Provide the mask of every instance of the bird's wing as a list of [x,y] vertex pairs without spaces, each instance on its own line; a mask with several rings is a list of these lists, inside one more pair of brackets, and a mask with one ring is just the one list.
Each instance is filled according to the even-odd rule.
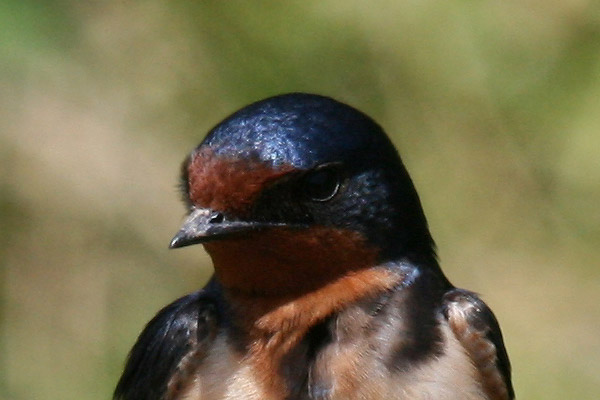
[[444,314],[454,334],[471,358],[475,366],[481,374],[483,388],[490,400],[509,400],[514,399],[514,393],[511,381],[511,368],[499,325],[492,311],[476,294],[463,289],[453,289],[445,294],[443,306]]
[[114,400],[160,400],[175,397],[178,391],[184,389],[186,382],[194,372],[205,350],[215,335],[217,323],[217,312],[216,303],[208,293],[202,290],[181,298],[162,309],[146,326],[129,354],[124,371],[115,389]]

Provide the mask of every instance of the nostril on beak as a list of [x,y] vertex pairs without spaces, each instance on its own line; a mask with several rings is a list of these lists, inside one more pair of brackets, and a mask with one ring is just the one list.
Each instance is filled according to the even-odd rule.
[[210,217],[209,222],[209,223],[214,224],[223,222],[224,218],[224,216],[222,213],[218,212],[216,213]]

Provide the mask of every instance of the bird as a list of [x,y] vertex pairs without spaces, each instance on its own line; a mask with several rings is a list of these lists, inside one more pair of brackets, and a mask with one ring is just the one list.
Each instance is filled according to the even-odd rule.
[[510,364],[497,318],[475,292],[453,286],[441,270],[432,236],[418,195],[400,155],[380,125],[363,112],[329,97],[304,93],[290,93],[271,97],[248,105],[219,122],[182,162],[180,186],[187,213],[183,224],[170,243],[172,249],[201,243],[212,260],[215,272],[204,288],[168,304],[146,325],[129,354],[114,394],[114,400],[237,399],[293,400],[380,399],[417,400],[422,399],[513,400]]

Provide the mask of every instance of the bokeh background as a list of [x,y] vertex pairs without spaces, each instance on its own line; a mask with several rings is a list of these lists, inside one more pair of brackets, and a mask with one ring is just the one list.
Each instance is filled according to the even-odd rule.
[[397,145],[421,195],[445,271],[455,284],[481,293],[501,321],[514,372],[514,383],[519,399],[597,399],[600,386],[600,3],[587,0],[424,1],[169,1],[61,1],[3,0],[0,4],[0,251],[1,275],[0,399],[108,399],[127,353],[144,324],[166,303],[203,285],[212,267],[200,246],[170,252],[166,247],[184,215],[176,188],[180,162],[214,124],[249,102],[286,91],[307,91],[333,96],[370,114],[383,125]]

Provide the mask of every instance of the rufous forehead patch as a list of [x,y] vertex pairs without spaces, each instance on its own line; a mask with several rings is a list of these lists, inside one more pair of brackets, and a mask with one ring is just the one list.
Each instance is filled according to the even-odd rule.
[[214,155],[212,149],[201,149],[192,155],[188,168],[189,194],[191,202],[196,206],[210,208],[217,211],[226,212],[242,217],[246,214],[262,190],[271,183],[295,169],[291,166],[279,166],[275,167],[262,161],[253,159],[237,159]]

